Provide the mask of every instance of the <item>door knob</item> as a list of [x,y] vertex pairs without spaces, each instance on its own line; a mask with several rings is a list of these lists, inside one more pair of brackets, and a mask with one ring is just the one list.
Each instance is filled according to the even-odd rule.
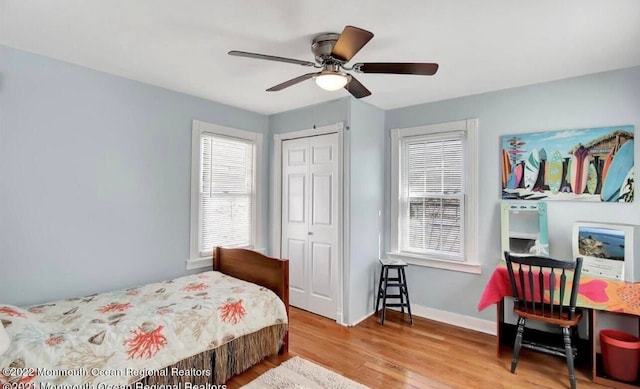
[[308,232],[308,235],[313,235],[313,232]]

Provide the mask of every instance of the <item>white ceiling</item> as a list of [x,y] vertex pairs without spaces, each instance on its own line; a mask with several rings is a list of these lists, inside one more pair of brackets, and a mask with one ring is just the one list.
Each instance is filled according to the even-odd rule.
[[320,89],[310,80],[279,92],[265,92],[266,88],[308,72],[309,68],[296,65],[228,56],[228,50],[248,51],[313,61],[310,44],[313,37],[324,32],[341,32],[345,25],[352,25],[372,31],[376,35],[350,62],[438,62],[441,68],[434,77],[395,75],[361,74],[357,78],[374,93],[363,100],[380,108],[388,109],[621,68],[640,65],[640,0],[421,0],[405,1],[371,0],[322,1],[292,0],[0,0],[0,42],[5,45],[264,114],[270,114],[347,96],[347,91],[328,92]]

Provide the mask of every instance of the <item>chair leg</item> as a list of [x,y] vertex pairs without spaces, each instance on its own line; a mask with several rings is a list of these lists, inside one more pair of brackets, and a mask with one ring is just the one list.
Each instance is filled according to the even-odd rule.
[[566,357],[569,376],[570,383],[571,385],[571,389],[576,389],[576,379],[574,369],[574,361],[573,350],[571,342],[571,330],[567,327],[563,327],[563,334],[565,346],[565,353]]
[[514,350],[512,359],[511,368],[511,373],[515,373],[516,367],[517,367],[518,359],[522,343],[523,335],[526,319],[522,317],[519,317],[518,322],[517,333],[514,346]]

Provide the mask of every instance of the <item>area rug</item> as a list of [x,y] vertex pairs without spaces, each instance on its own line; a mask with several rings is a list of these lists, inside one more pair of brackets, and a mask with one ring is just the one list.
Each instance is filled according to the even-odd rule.
[[248,384],[240,389],[322,389],[326,388],[337,389],[369,389],[369,388],[323,367],[319,366],[300,357],[295,357],[286,361],[277,367],[269,370]]

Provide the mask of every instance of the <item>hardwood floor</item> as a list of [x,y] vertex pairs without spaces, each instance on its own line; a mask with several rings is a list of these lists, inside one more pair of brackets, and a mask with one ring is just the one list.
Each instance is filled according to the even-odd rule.
[[[515,375],[510,373],[511,354],[496,357],[496,337],[424,319],[414,317],[414,327],[403,321],[400,313],[388,311],[384,326],[379,325],[377,317],[370,317],[355,327],[343,327],[328,319],[291,307],[290,318],[290,351],[287,355],[270,357],[241,375],[234,377],[226,384],[229,389],[239,388],[269,369],[296,355],[317,363],[372,388],[537,388],[570,388],[564,359],[532,352],[523,348]],[[589,371],[577,370],[578,388],[606,388],[591,382]]]

